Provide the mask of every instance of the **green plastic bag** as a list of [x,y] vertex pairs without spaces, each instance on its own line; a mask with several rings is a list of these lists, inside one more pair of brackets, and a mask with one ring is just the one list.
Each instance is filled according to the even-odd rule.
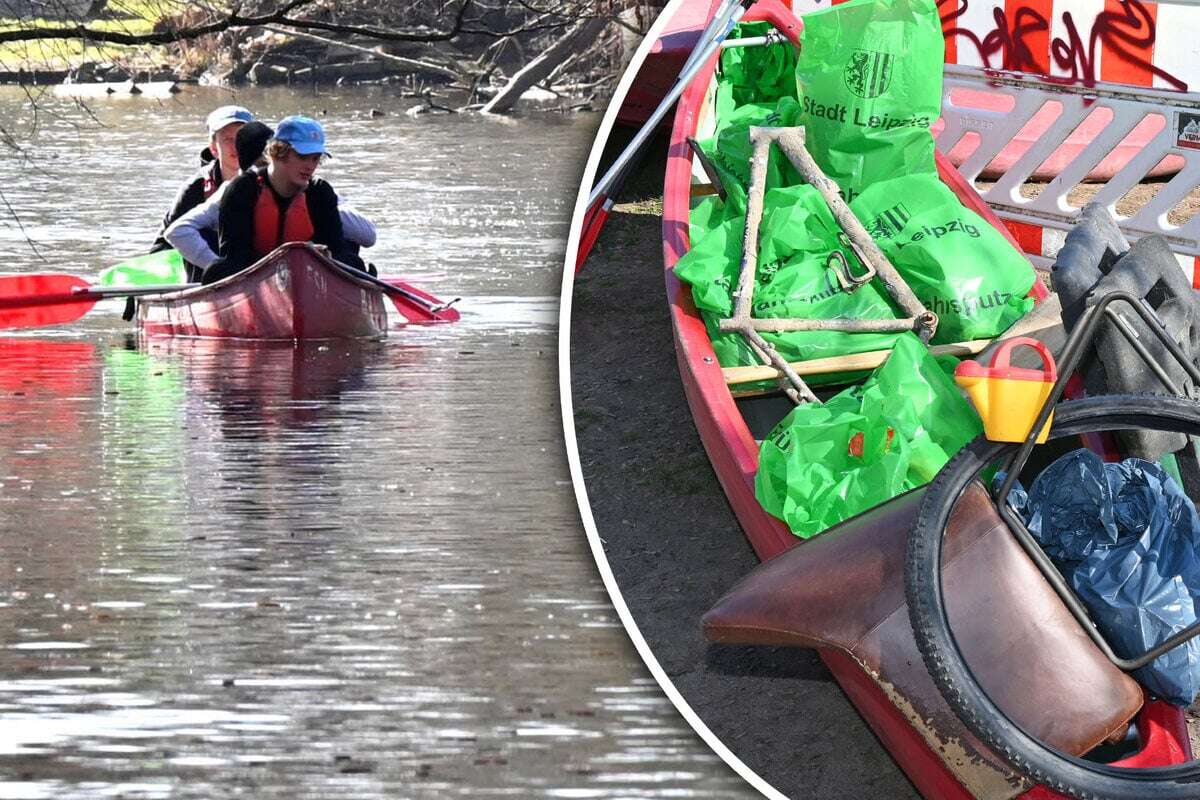
[[935,359],[912,333],[898,336],[891,356],[862,385],[849,388],[824,403],[797,406],[775,428],[761,446],[755,496],[768,512],[785,521],[793,532],[805,539],[906,491],[927,483],[954,453],[983,431],[979,417],[952,381],[954,358]]
[[[794,125],[800,108],[794,98],[787,97],[773,104],[749,104],[731,109],[722,120],[717,133],[706,139],[698,140],[698,144],[716,170],[719,178],[727,190],[737,189],[739,199],[744,197],[749,189],[750,163],[753,148],[750,138],[750,128],[754,126],[781,127]],[[768,166],[765,183],[767,190],[802,183],[798,173],[778,148],[771,148],[768,155]]]
[[698,309],[728,316],[732,313],[731,293],[737,281],[738,267],[741,257],[745,224],[743,199],[741,203],[735,202],[732,196],[722,204],[718,198],[705,204],[703,215],[691,215],[689,228],[691,240],[690,248],[675,265],[674,272],[680,280],[691,285],[694,302]]
[[186,271],[182,256],[177,250],[169,249],[134,257],[101,271],[98,279],[101,286],[179,284],[187,282]]
[[806,126],[806,146],[825,173],[838,184],[848,202],[873,183],[898,175],[935,174],[934,143],[928,128],[940,115],[944,42],[935,0],[853,0],[835,7],[805,15],[802,42],[796,68],[797,94],[801,108],[796,124]]
[[[854,319],[891,319],[897,315],[892,305],[875,283],[847,292],[841,289],[833,269],[826,264],[829,252],[840,249],[835,220],[817,191],[808,185],[798,185],[769,190],[764,197],[764,209],[760,228],[757,279],[752,315],[757,318]],[[712,205],[699,217],[711,225],[674,267],[677,278],[692,285],[693,299],[705,319],[719,361],[724,367],[761,363],[739,334],[717,331],[717,320],[733,316],[732,291],[738,281],[744,229],[744,201],[726,203],[719,217]],[[834,331],[799,331],[764,335],[787,361],[798,361],[888,348],[897,334],[852,334]]]
[[[748,184],[750,151],[749,127],[793,125],[799,109],[795,93],[795,48],[765,47],[733,48],[723,51],[720,57],[720,69],[713,100],[717,127],[712,136],[697,142],[717,169],[722,182],[728,187],[734,182],[744,190]],[[795,184],[799,177],[779,152],[772,152],[769,158],[767,187]],[[768,23],[744,23],[735,27],[729,38],[760,36],[773,30]]]
[[[742,106],[749,103],[772,103],[784,97],[795,99],[795,80],[796,50],[790,46],[729,48],[723,51],[720,58],[721,79],[718,88],[718,112],[723,111],[720,93],[724,93],[732,106]],[[773,26],[766,21],[737,24],[728,38],[737,39],[761,36],[774,32]]]
[[[740,191],[733,189],[718,215],[711,206],[702,217],[691,216],[694,229],[706,217],[710,227],[698,237],[694,236],[691,249],[676,263],[675,272],[679,279],[693,286],[693,295],[698,308],[728,317],[733,313],[732,292],[738,281],[745,228],[745,200]],[[759,283],[769,283],[786,261],[793,256],[814,253],[824,254],[837,247],[836,224],[814,188],[804,185],[768,190],[764,195],[763,213],[759,229],[757,272]]]
[[1034,301],[1028,295],[1036,276],[1028,261],[991,225],[961,204],[955,194],[934,175],[907,175],[871,185],[849,205],[924,305],[939,316],[939,326],[932,343],[948,343],[993,337],[1003,332],[1033,307]]

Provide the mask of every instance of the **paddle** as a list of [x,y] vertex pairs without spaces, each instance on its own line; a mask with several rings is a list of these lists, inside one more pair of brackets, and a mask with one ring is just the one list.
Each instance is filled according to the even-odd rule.
[[35,274],[0,277],[0,329],[27,328],[66,323],[81,318],[101,300],[110,297],[128,297],[173,292],[191,288],[198,284],[170,284],[131,286],[94,287],[82,278],[64,274]]
[[635,171],[642,161],[644,151],[629,162],[625,171],[621,173],[614,182],[612,190],[600,198],[598,203],[588,207],[582,225],[575,270],[579,271],[587,259],[594,244],[605,224],[628,175]]
[[656,128],[694,77],[714,53],[720,49],[721,44],[744,14],[752,0],[723,0],[717,12],[704,29],[696,45],[669,91],[638,132],[594,187],[589,198],[582,229],[576,263],[576,272],[581,268],[606,220],[624,181],[636,166]]
[[[132,297],[173,292],[195,287],[200,284],[156,284],[96,287],[78,276],[49,273],[0,277],[0,329],[32,328],[72,322],[82,317],[102,299],[113,297]],[[340,265],[348,272],[379,287],[387,294],[399,312],[411,322],[454,322],[461,318],[459,312],[450,306],[459,298],[447,303],[396,278],[382,280],[346,265]]]
[[453,322],[461,319],[458,310],[450,307],[461,298],[455,298],[448,302],[443,302],[438,298],[411,285],[398,278],[387,278],[382,280],[395,292],[387,292],[397,310],[411,322],[424,322],[428,321],[445,322]]
[[97,283],[102,286],[132,286],[186,283],[187,277],[183,256],[176,250],[168,249],[133,257],[99,272]]
[[460,313],[451,306],[461,298],[455,298],[448,302],[443,302],[431,294],[424,292],[397,278],[381,279],[366,272],[335,260],[338,267],[354,277],[376,286],[389,296],[398,312],[411,322],[454,322],[460,319]]

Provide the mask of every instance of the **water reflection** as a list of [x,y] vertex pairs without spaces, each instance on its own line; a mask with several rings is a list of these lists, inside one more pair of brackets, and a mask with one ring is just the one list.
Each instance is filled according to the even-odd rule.
[[[0,337],[0,432],[8,445],[0,454],[0,465],[4,466],[2,480],[20,481],[24,469],[37,461],[32,458],[46,447],[47,439],[61,439],[83,436],[79,399],[96,395],[98,380],[95,345],[89,342],[53,341]],[[36,407],[40,409],[36,419],[30,417],[29,412]]]

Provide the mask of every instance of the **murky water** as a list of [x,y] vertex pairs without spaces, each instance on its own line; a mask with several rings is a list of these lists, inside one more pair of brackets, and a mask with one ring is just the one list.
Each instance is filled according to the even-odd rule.
[[[595,119],[496,121],[403,116],[407,102],[364,90],[316,94],[280,91],[236,96],[270,120],[295,111],[326,112],[332,159],[321,172],[381,229],[368,259],[441,295],[462,297],[462,322],[442,327],[394,327],[385,341],[278,346],[137,338],[111,301],[71,326],[0,335],[0,798],[143,797],[704,797],[750,794],[694,736],[644,673],[606,599],[582,536],[565,466],[556,388],[555,301],[570,205]],[[88,102],[102,128],[53,102],[32,122],[19,92],[0,91],[0,124],[28,147],[30,161],[0,150],[0,192],[21,223],[0,210],[0,255],[5,272],[63,271],[85,276],[144,248],[203,140],[202,116],[229,95],[199,89],[174,99],[102,99]]]

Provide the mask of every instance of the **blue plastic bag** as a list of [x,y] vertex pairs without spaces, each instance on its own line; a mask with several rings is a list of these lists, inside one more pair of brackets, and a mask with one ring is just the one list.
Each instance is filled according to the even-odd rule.
[[[1009,498],[1033,534],[1080,597],[1093,620],[1119,657],[1131,657],[1146,651],[1197,621],[1196,603],[1200,595],[1200,517],[1190,499],[1160,466],[1134,457],[1119,463],[1105,463],[1091,451],[1080,449],[1059,458],[1036,478],[1027,494],[1017,485]],[[1200,640],[1199,636],[1173,649],[1133,674],[1149,692],[1178,706],[1191,706],[1200,688]]]

